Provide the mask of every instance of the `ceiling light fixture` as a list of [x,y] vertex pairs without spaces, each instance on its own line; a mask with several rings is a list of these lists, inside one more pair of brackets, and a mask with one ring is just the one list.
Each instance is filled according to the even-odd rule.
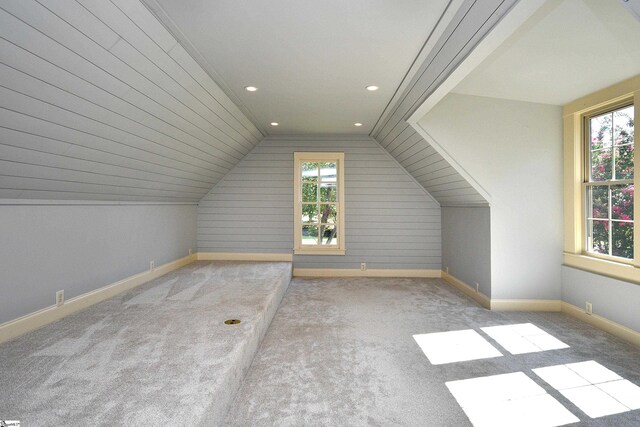
[[380,88],[378,86],[374,85],[368,85],[367,87],[366,85],[366,90],[371,91],[376,91]]
[[273,126],[277,126],[280,124],[277,122],[271,122],[270,125]]
[[362,123],[357,122],[353,124],[355,125],[353,126],[359,127],[363,125]]
[[250,92],[254,92],[258,90],[258,88],[254,86],[247,86],[246,85],[245,90]]

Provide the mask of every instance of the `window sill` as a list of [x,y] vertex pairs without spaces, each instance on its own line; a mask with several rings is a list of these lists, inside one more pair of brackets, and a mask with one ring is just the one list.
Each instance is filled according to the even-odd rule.
[[631,264],[579,254],[565,252],[563,256],[563,263],[568,266],[606,276],[625,281],[640,284],[640,269]]
[[336,255],[343,256],[346,254],[346,250],[340,249],[324,249],[326,250],[318,249],[294,249],[294,255]]

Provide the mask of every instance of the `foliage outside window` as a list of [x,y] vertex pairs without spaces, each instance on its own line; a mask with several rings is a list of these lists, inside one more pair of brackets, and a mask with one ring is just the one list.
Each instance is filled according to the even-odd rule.
[[591,253],[623,258],[631,260],[634,258],[634,105],[627,105],[620,108],[586,117],[586,128],[584,134],[587,139],[588,154],[587,158],[586,183],[586,250]]
[[343,173],[344,153],[294,153],[295,173],[295,214],[294,247],[295,253],[303,253],[339,255],[344,255],[344,212]]

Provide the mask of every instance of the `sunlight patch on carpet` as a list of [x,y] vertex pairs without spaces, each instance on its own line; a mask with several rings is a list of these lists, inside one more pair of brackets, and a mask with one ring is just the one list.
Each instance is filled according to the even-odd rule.
[[569,346],[538,327],[530,323],[485,327],[480,329],[492,338],[513,355],[560,349],[569,348]]
[[431,363],[434,365],[504,356],[499,351],[474,330],[462,330],[458,331],[454,331],[412,335],[413,337]]
[[578,422],[578,418],[574,415],[523,372],[511,373],[447,382],[446,385],[471,422],[475,427],[522,426],[553,427]]
[[558,391],[590,417],[595,418],[640,409],[640,387],[624,379],[614,372],[594,361],[576,363],[533,369],[533,372]]

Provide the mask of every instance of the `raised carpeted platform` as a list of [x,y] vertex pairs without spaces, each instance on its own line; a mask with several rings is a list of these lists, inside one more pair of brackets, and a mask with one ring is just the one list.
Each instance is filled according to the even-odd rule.
[[[219,425],[226,415],[291,279],[291,263],[196,262],[144,285],[0,346],[2,390],[0,394],[0,419],[20,420],[25,425],[67,425],[71,426],[120,425],[142,426],[157,425]],[[241,319],[238,325],[223,324],[226,319]]]

